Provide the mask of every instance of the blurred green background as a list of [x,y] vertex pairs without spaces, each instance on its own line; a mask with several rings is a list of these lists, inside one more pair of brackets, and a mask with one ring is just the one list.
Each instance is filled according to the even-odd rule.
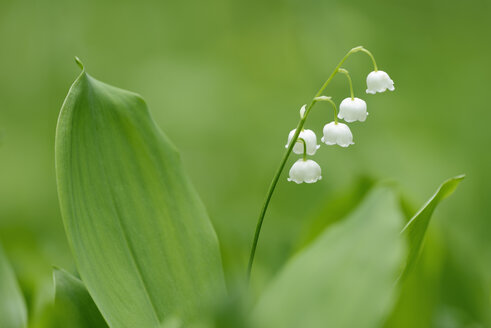
[[[491,327],[491,204],[489,200],[491,172],[490,130],[491,112],[486,100],[490,88],[491,0],[340,1],[284,0],[95,1],[50,1],[0,0],[0,239],[27,296],[31,322],[42,321],[45,304],[52,291],[51,274],[52,264],[75,271],[59,214],[54,169],[54,135],[58,112],[70,85],[80,72],[72,57],[79,55],[91,75],[108,83],[140,93],[146,99],[154,118],[180,149],[185,165],[206,205],[220,239],[229,284],[243,278],[253,231],[265,192],[282,155],[288,132],[296,126],[300,106],[309,101],[346,51],[361,44],[373,52],[381,69],[387,71],[395,82],[396,91],[374,96],[365,94],[365,79],[372,65],[364,54],[353,55],[344,66],[352,73],[356,95],[367,101],[370,114],[367,122],[351,124],[356,144],[348,149],[323,146],[314,158],[323,167],[323,180],[313,185],[295,185],[282,177],[268,213],[259,245],[254,275],[255,289],[259,290],[315,230],[320,217],[337,217],[352,208],[372,181],[387,179],[397,181],[404,196],[409,215],[415,212],[445,178],[465,172],[468,176],[454,196],[437,210],[420,264],[403,287],[388,327]],[[319,103],[305,125],[320,134],[323,125],[333,119],[330,107]],[[345,77],[338,76],[325,92],[339,102],[349,94]]]

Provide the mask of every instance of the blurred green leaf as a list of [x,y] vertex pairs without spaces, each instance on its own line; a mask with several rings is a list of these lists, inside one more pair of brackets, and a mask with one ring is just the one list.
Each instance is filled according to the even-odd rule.
[[26,327],[27,323],[27,312],[25,302],[14,273],[6,256],[1,245],[0,246],[0,327],[5,328],[17,328]]
[[310,223],[306,225],[304,231],[296,248],[298,250],[310,244],[314,240],[329,226],[345,218],[363,199],[374,185],[374,180],[367,176],[360,176],[350,188],[343,192],[336,192],[333,199],[322,203],[322,207]]
[[404,241],[400,234],[403,221],[396,197],[389,187],[379,187],[374,189],[348,218],[330,227],[311,245],[291,260],[275,279],[259,301],[254,316],[254,320],[258,327],[296,327],[322,328],[327,327],[379,327],[391,308],[395,282],[405,255]]
[[60,322],[63,327],[79,328],[92,327],[90,328],[108,327],[102,316],[96,306],[82,281],[68,273],[59,269],[54,269],[55,296],[55,304]]
[[67,234],[82,279],[104,317],[111,327],[158,327],[169,316],[176,315],[185,321],[198,315],[214,299],[226,293],[217,237],[202,203],[184,172],[176,149],[156,125],[150,116],[145,102],[136,94],[116,88],[96,80],[83,71],[71,87],[60,114],[56,134],[56,169],[61,210]]
[[449,179],[442,183],[435,193],[411,219],[407,224],[402,231],[403,235],[407,236],[408,240],[409,248],[407,261],[402,276],[403,278],[407,275],[418,258],[431,217],[435,209],[441,201],[451,195],[455,190],[459,184],[465,177],[465,175],[460,175]]

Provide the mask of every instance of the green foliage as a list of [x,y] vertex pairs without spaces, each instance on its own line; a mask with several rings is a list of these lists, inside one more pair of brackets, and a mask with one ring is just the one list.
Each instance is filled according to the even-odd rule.
[[101,328],[108,327],[102,316],[93,301],[82,281],[63,270],[54,269],[55,297],[55,305],[59,319],[60,326],[64,327],[77,328],[91,327],[92,328]]
[[361,202],[374,185],[374,181],[366,176],[361,176],[356,181],[347,191],[337,193],[334,198],[325,203],[310,223],[305,225],[304,232],[300,240],[298,248],[304,247],[314,240],[325,230],[325,228],[341,220]]
[[27,324],[27,313],[24,299],[13,271],[1,245],[0,246],[0,327],[5,328],[24,328]]
[[[142,99],[133,93],[112,87],[89,76],[84,70],[72,86],[60,113],[56,142],[56,161],[60,202],[67,233],[83,282],[62,271],[55,272],[57,309],[64,309],[63,323],[75,327],[107,327],[97,307],[111,327],[220,327],[247,323],[238,303],[231,302],[226,296],[217,239],[202,204],[182,170],[177,151],[154,124]],[[339,221],[353,204],[361,199],[371,183],[364,183],[339,204],[339,211],[317,218],[304,243],[316,238],[291,260],[261,295],[252,315],[255,328],[277,327],[378,327],[384,323],[392,308],[397,294],[396,281],[403,265],[412,266],[419,251],[432,214],[439,202],[454,191],[462,177],[457,177],[446,181],[400,233],[405,220],[400,207],[400,201],[391,188],[384,186],[375,187],[346,219]],[[409,251],[406,257],[406,238],[409,242]]]
[[73,84],[63,105],[59,118],[56,137],[56,169],[61,210],[68,238],[82,279],[110,327],[158,327],[169,317],[176,316],[186,322],[200,315],[206,306],[226,292],[217,238],[204,207],[183,171],[179,156],[175,148],[154,123],[143,100],[136,94],[113,87],[96,80],[83,71]]
[[400,233],[403,223],[403,218],[399,209],[396,197],[389,187],[378,187],[369,194],[358,208],[346,219],[334,225],[322,233],[313,244],[295,256],[278,275],[260,299],[255,312],[255,321],[259,327],[307,327],[311,328],[322,327],[376,327],[380,325],[391,309],[395,282],[404,259],[405,249],[404,241]]
[[[408,1],[364,0],[342,1],[241,0],[137,1],[27,1],[1,0],[0,5],[0,188],[0,238],[14,268],[32,318],[38,307],[38,291],[51,277],[53,264],[75,272],[72,254],[67,244],[56,191],[53,145],[57,117],[64,94],[76,71],[71,56],[81,54],[100,78],[144,94],[156,122],[178,146],[186,169],[206,205],[219,237],[227,281],[241,281],[258,210],[290,130],[298,118],[298,110],[309,98],[344,51],[358,42],[372,49],[382,70],[387,71],[396,83],[396,91],[377,96],[365,95],[369,58],[355,58],[345,66],[352,73],[355,95],[369,102],[367,122],[352,124],[356,145],[351,149],[321,148],[316,156],[323,168],[323,180],[316,185],[294,186],[280,178],[278,193],[274,195],[259,248],[253,278],[254,287],[261,287],[282,267],[302,237],[318,236],[324,223],[342,218],[336,214],[316,222],[309,221],[319,208],[338,213],[334,201],[355,182],[356,176],[365,174],[376,181],[387,178],[397,181],[411,205],[408,220],[442,181],[460,171],[468,175],[458,192],[438,208],[424,242],[424,251],[408,278],[415,302],[404,302],[404,328],[491,327],[491,321],[484,322],[475,312],[491,313],[491,228],[489,192],[491,185],[491,154],[489,150],[491,113],[484,97],[489,91],[491,41],[487,42],[491,28],[491,6],[489,0]],[[307,128],[320,132],[333,115],[327,108],[316,111]],[[345,78],[339,77],[328,91],[339,102],[350,93]],[[447,323],[452,315],[474,318],[474,324]],[[444,315],[446,325],[435,326],[434,318]],[[427,254],[433,244],[439,251]],[[420,325],[423,316],[429,320]]]
[[402,234],[406,235],[409,241],[409,253],[405,269],[403,273],[403,277],[408,274],[416,261],[420,252],[431,217],[438,204],[453,193],[459,184],[465,177],[463,174],[447,180],[441,184],[435,193],[426,203],[411,219],[403,229]]

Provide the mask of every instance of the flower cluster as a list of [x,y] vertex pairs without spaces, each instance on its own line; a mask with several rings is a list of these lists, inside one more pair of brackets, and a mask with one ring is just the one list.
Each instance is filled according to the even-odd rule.
[[[351,78],[347,70],[340,68],[334,74],[338,72],[347,76],[350,86],[351,96],[342,100],[339,106],[339,113],[334,101],[330,97],[324,96],[316,96],[309,108],[305,104],[300,111],[301,123],[300,127],[302,127],[310,109],[316,102],[325,101],[331,103],[334,109],[334,121],[326,124],[323,129],[323,136],[320,140],[327,145],[338,145],[342,147],[347,147],[354,144],[352,132],[347,124],[338,122],[339,118],[348,123],[357,121],[364,122],[368,115],[366,102],[359,98],[354,97],[353,88]],[[311,130],[302,128],[297,137],[296,142],[292,150],[296,154],[303,154],[303,158],[296,161],[290,169],[288,181],[292,181],[298,184],[303,183],[314,183],[321,179],[321,167],[313,160],[307,159],[307,155],[311,156],[315,154],[320,145],[317,145],[317,138],[315,133]],[[367,77],[367,94],[381,93],[387,90],[394,91],[394,83],[386,72],[377,70],[373,57],[369,54],[374,62],[375,68]],[[292,141],[295,137],[297,130],[296,128],[289,133],[286,148],[290,147]]]

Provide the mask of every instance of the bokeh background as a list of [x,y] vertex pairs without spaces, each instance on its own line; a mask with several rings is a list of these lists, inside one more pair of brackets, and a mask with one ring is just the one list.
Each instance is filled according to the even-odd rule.
[[[46,303],[52,292],[51,272],[53,264],[75,272],[58,207],[54,166],[54,136],[58,112],[69,87],[80,71],[72,58],[79,55],[91,75],[108,83],[140,93],[145,98],[156,121],[180,149],[185,166],[206,205],[220,239],[228,281],[231,285],[243,278],[253,231],[263,198],[284,149],[287,133],[297,125],[299,107],[309,101],[346,51],[361,44],[373,52],[381,69],[390,73],[397,90],[374,96],[365,94],[365,78],[372,65],[364,54],[353,55],[344,66],[351,72],[356,94],[367,101],[370,114],[367,122],[351,124],[356,144],[348,149],[322,147],[315,158],[323,167],[323,180],[313,185],[294,185],[282,177],[268,213],[260,241],[254,276],[254,290],[260,290],[294,252],[319,231],[319,227],[348,213],[373,183],[380,180],[397,181],[408,216],[414,213],[444,179],[464,172],[468,176],[454,195],[437,210],[419,265],[404,286],[387,327],[491,327],[491,205],[490,198],[491,176],[491,109],[488,104],[491,70],[491,0],[424,0],[402,1],[227,0],[151,1],[0,0],[0,240],[15,270],[28,301],[31,323],[42,322]],[[331,108],[319,103],[305,125],[320,134],[323,125],[332,119]],[[325,92],[339,102],[349,94],[345,77],[338,76]]]

